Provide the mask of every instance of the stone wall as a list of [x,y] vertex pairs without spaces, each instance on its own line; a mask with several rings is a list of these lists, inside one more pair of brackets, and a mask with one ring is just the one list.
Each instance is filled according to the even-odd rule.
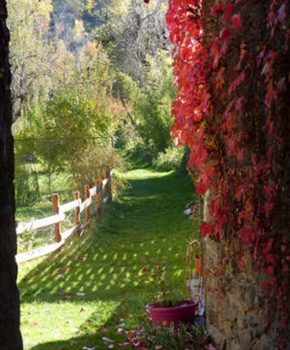
[[[255,269],[250,255],[244,250],[243,255],[244,268],[238,266],[236,256],[232,253],[239,250],[237,246],[238,242],[232,242],[229,247],[229,242],[216,242],[208,236],[203,240],[204,260],[204,279],[206,302],[207,327],[219,350],[275,350],[274,342],[277,338],[276,331],[277,327],[275,321],[275,315],[270,315],[271,322],[266,326],[264,314],[265,314],[264,300],[261,290],[261,286],[263,282],[263,275]],[[210,217],[208,207],[210,200],[210,193],[205,194],[203,216],[205,221],[209,221]]]
[[237,266],[234,259],[230,260],[224,258],[229,256],[226,246],[221,243],[217,243],[209,237],[204,240],[204,265],[207,322],[208,330],[215,341],[219,350],[266,350],[274,349],[273,339],[275,339],[274,330],[274,322],[266,329],[264,318],[264,308],[263,297],[260,288],[262,281],[262,276],[257,273],[251,263],[249,256],[244,270]]

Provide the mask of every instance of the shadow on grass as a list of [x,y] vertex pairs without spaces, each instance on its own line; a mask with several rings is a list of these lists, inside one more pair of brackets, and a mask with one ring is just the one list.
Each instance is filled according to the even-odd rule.
[[135,176],[129,177],[130,187],[120,200],[107,206],[102,221],[92,226],[88,233],[78,242],[76,237],[61,251],[47,258],[21,279],[19,286],[22,296],[22,303],[27,305],[35,303],[59,304],[60,308],[68,302],[79,306],[80,313],[84,305],[101,302],[100,307],[105,303],[113,305],[102,321],[97,303],[95,309],[76,331],[71,339],[64,341],[48,342],[34,346],[32,350],[69,350],[80,349],[84,346],[92,347],[97,345],[101,349],[107,348],[102,341],[102,337],[112,338],[117,342],[122,340],[122,336],[115,333],[122,319],[125,319],[129,327],[134,326],[144,311],[144,304],[150,300],[150,296],[159,289],[154,280],[144,279],[144,275],[140,271],[145,265],[149,270],[158,262],[163,262],[167,267],[172,279],[173,289],[182,294],[183,286],[182,274],[184,263],[186,242],[192,234],[191,223],[182,216],[182,209],[192,194],[191,184],[183,179],[171,174],[164,176],[154,177],[154,173],[143,179],[140,171],[140,178]]
[[[113,343],[115,349],[122,348],[117,345],[124,343],[127,337],[123,334],[118,334],[118,330],[120,327],[124,327],[123,319],[122,315],[125,313],[122,310],[124,306],[120,306],[115,311],[113,315],[100,327],[98,320],[99,316],[98,311],[94,312],[90,316],[79,328],[78,334],[68,340],[52,341],[34,346],[31,350],[82,350],[84,347],[98,349],[108,349],[108,345]],[[135,347],[126,347],[126,349],[132,349]],[[133,329],[127,327],[127,330]],[[103,340],[108,339],[109,341]]]

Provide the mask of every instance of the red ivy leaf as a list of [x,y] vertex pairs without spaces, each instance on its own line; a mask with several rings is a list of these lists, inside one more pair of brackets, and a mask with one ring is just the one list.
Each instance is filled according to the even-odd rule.
[[238,259],[239,265],[242,269],[245,269],[246,265],[246,260],[244,256],[243,256]]
[[223,28],[220,33],[219,37],[224,40],[227,41],[230,39],[231,35],[231,33],[228,28]]
[[269,275],[274,275],[274,267],[270,265],[266,268],[266,273]]
[[271,213],[272,213],[273,207],[274,209],[274,204],[270,202],[266,202],[263,207],[266,218],[269,218]]
[[232,16],[231,21],[232,26],[235,32],[236,31],[237,31],[243,27],[243,23],[242,22],[241,15],[239,14],[235,14],[237,15]]
[[244,153],[243,149],[238,149],[237,152],[236,157],[239,162],[243,161],[244,159]]
[[235,109],[237,113],[240,113],[242,111],[243,107],[244,98],[242,97],[238,98],[237,97],[235,104]]
[[267,108],[270,108],[272,104],[277,98],[277,93],[275,89],[272,81],[271,81],[267,84],[265,100],[265,104]]
[[253,237],[254,239],[255,234],[251,228],[247,225],[245,225],[239,230],[239,234],[241,242],[246,246],[249,246],[253,241]]
[[202,180],[200,180],[196,185],[196,193],[198,194],[202,194],[204,195],[208,189],[208,185]]
[[206,222],[203,222],[200,227],[200,229],[201,235],[205,236],[211,233],[212,233],[212,225]]
[[275,286],[276,282],[277,281],[275,277],[271,277],[273,278],[269,279],[262,283],[262,288],[264,289],[273,288],[271,287]]
[[264,255],[268,254],[271,250],[274,242],[274,240],[275,239],[271,238],[264,244],[263,253]]
[[225,81],[224,79],[225,67],[221,67],[217,74],[216,79],[216,87],[218,88],[222,88],[224,85]]
[[228,47],[228,42],[226,41],[224,41],[221,48],[220,53],[221,56],[224,56],[226,54]]
[[232,4],[227,4],[225,10],[224,17],[226,21],[230,21],[231,19],[234,8],[234,5]]
[[245,74],[243,71],[231,84],[228,90],[228,93],[229,95],[235,92],[237,89],[245,79]]
[[224,7],[225,6],[221,4],[219,5],[211,6],[210,9],[211,15],[215,15],[221,13],[223,11]]
[[229,141],[227,143],[229,154],[232,155],[235,153],[236,147],[236,143],[234,139],[229,139]]
[[264,255],[264,258],[267,264],[268,263],[270,265],[275,265],[276,263],[276,257],[272,254],[268,253]]
[[242,63],[245,57],[246,53],[247,52],[245,48],[246,46],[246,45],[243,41],[240,45],[240,52],[239,61],[235,68],[238,71],[240,71],[242,66]]

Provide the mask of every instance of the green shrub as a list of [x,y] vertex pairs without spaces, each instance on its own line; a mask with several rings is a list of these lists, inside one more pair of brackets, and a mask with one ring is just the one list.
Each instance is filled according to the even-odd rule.
[[[109,146],[101,146],[93,145],[87,148],[86,153],[80,153],[75,155],[75,159],[69,164],[69,171],[72,175],[73,187],[77,189],[82,189],[85,184],[94,185],[94,182],[97,176],[101,175],[108,168],[113,169],[116,171],[123,172],[126,167],[125,161],[123,159],[116,150],[114,150]],[[115,176],[112,182],[112,194],[115,199],[119,194],[123,192],[124,188],[126,187],[126,183],[125,179],[119,176]]]
[[166,149],[165,152],[160,152],[157,157],[153,162],[153,165],[156,169],[161,170],[167,171],[172,170],[177,170],[181,169],[183,161],[185,151],[183,147],[179,147],[171,146]]
[[17,206],[24,206],[29,205],[36,202],[40,199],[40,192],[38,174],[36,171],[31,171],[27,170],[25,166],[16,166],[15,184],[16,202]]

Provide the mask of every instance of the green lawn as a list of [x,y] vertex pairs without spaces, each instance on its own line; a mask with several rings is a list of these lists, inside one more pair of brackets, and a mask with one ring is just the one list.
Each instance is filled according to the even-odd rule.
[[121,324],[129,330],[135,327],[144,311],[144,305],[148,300],[150,292],[157,288],[153,280],[146,280],[140,271],[145,265],[149,270],[158,262],[164,262],[172,276],[176,294],[183,293],[183,271],[187,242],[192,236],[192,223],[184,217],[182,211],[185,204],[191,200],[193,191],[191,181],[173,173],[160,173],[144,169],[130,171],[125,175],[129,182],[129,188],[119,200],[106,206],[101,221],[92,224],[89,230],[81,240],[75,238],[60,252],[41,260],[20,265],[19,280],[22,303],[22,332],[26,350],[81,350],[84,346],[91,347],[98,346],[98,349],[107,349],[102,337],[113,339],[116,349],[123,336],[116,333]]

